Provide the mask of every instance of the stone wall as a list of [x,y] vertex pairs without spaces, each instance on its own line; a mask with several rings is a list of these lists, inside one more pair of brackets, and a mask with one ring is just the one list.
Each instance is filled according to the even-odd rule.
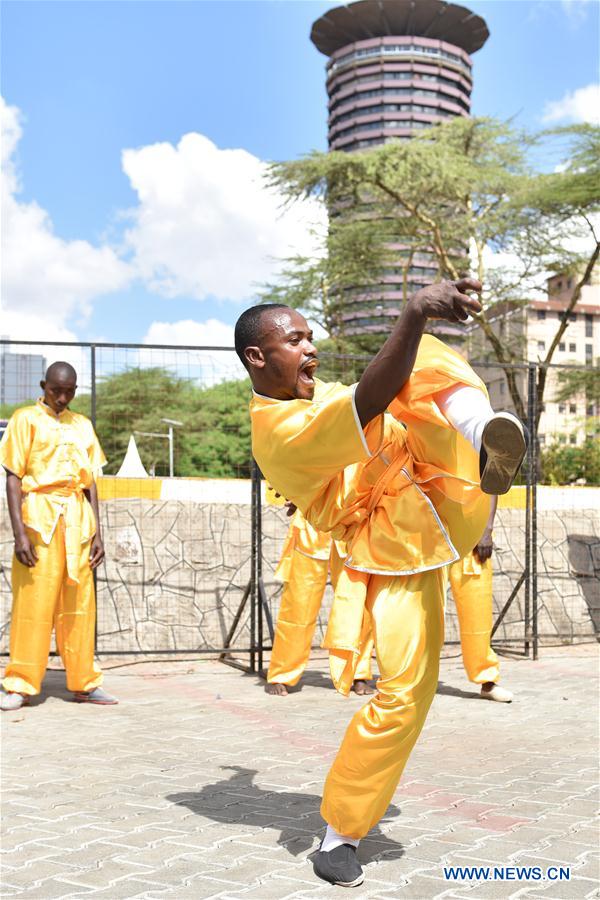
[[[538,514],[537,566],[538,632],[546,642],[570,642],[592,638],[600,632],[600,519],[597,509],[545,509]],[[499,508],[496,518],[494,532],[494,579],[493,586],[495,618],[502,609],[519,580],[525,565],[525,509]],[[267,507],[263,515],[265,579],[269,596],[278,586],[268,578],[274,570],[285,531],[280,512]],[[523,641],[525,623],[525,590],[522,585],[495,635],[495,643]],[[446,608],[446,641],[459,641],[458,623],[450,592]],[[327,606],[323,605],[321,628],[326,621]]]
[[[250,507],[247,502],[235,503],[203,502],[181,499],[124,498],[105,499],[101,505],[107,560],[98,573],[98,651],[150,652],[169,649],[190,651],[222,647],[250,576]],[[597,634],[600,590],[600,533],[597,509],[542,510],[538,517],[538,587],[539,631],[545,641],[569,641],[590,638]],[[502,608],[524,568],[524,509],[499,509],[495,531],[494,603],[497,611]],[[281,589],[273,577],[287,524],[283,511],[265,506],[263,516],[264,582],[276,617]],[[10,606],[10,570],[12,542],[5,497],[0,497],[0,620],[3,624],[0,650],[6,653]],[[522,588],[495,637],[499,643],[524,638],[524,592]],[[450,599],[447,609],[447,640],[458,640],[455,607]],[[244,614],[236,641],[237,647],[248,646],[248,620]],[[321,635],[330,599],[329,588],[316,637]]]

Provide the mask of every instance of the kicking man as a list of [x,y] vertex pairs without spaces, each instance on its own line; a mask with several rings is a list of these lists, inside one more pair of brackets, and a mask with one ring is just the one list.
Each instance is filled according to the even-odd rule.
[[383,347],[369,364],[357,385],[325,384],[314,379],[318,361],[309,326],[300,313],[279,304],[254,307],[242,314],[235,328],[236,350],[251,376],[254,392],[250,408],[254,457],[271,486],[299,509],[313,527],[347,543],[348,555],[338,581],[326,639],[334,685],[347,694],[355,676],[355,666],[368,629],[372,627],[380,675],[375,696],[353,716],[326,782],[321,810],[328,827],[314,864],[318,875],[331,883],[350,886],[361,884],[364,875],[355,853],[360,839],[381,819],[394,793],[411,750],[421,730],[436,689],[443,632],[443,607],[447,567],[472,549],[483,532],[489,513],[489,495],[507,492],[526,451],[524,428],[513,415],[492,411],[484,385],[463,358],[423,331],[431,318],[458,322],[481,310],[481,303],[464,292],[481,290],[480,282],[465,279],[425,286],[410,299]]

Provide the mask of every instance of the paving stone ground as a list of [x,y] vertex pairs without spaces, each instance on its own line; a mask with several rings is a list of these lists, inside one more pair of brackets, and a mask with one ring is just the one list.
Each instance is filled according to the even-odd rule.
[[[62,672],[48,672],[42,697],[25,710],[3,714],[3,898],[107,898],[260,900],[339,897],[343,890],[326,885],[315,877],[309,857],[324,830],[318,807],[324,778],[348,719],[363,700],[342,698],[331,689],[322,655],[315,660],[301,690],[285,699],[265,695],[257,679],[213,661],[105,663],[107,687],[122,698],[118,708],[79,706],[69,701]],[[351,898],[444,898],[556,900],[600,896],[597,823],[598,773],[597,650],[589,646],[542,650],[540,661],[502,658],[503,683],[516,692],[511,706],[484,702],[466,680],[455,650],[443,662],[438,696],[387,816],[359,847],[367,878]],[[504,867],[509,880],[446,880],[443,866]],[[569,868],[570,880],[518,881],[516,867]]]

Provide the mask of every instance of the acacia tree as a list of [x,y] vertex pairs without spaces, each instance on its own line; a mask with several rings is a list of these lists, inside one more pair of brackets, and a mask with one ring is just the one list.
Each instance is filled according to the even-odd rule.
[[558,376],[558,385],[554,399],[558,402],[566,401],[575,395],[580,393],[585,395],[588,403],[600,406],[600,357],[592,368],[576,368],[560,372]]
[[[543,257],[548,257],[548,269],[556,274],[563,273],[572,275],[572,289],[539,372],[537,388],[538,409],[541,413],[549,366],[571,319],[571,314],[581,297],[582,289],[592,281],[600,254],[600,231],[597,219],[600,206],[600,127],[588,125],[579,125],[547,132],[548,137],[563,137],[570,141],[568,156],[557,172],[549,175],[539,175],[530,185],[525,199],[548,223],[557,246],[545,251]],[[598,373],[591,372],[592,383],[598,384]]]
[[380,222],[371,223],[355,219],[334,220],[330,222],[326,236],[322,237],[324,251],[315,257],[296,255],[285,260],[277,282],[265,285],[261,292],[262,302],[281,302],[294,308],[300,308],[324,329],[330,337],[327,343],[327,348],[339,353],[355,348],[349,342],[344,330],[341,300],[345,291],[360,285],[376,283],[378,274],[385,261],[385,246]]
[[[353,285],[377,284],[386,265],[400,265],[407,274],[415,249],[426,249],[436,260],[438,278],[458,279],[471,267],[485,286],[483,313],[475,317],[495,360],[504,371],[517,414],[524,416],[525,407],[514,365],[523,360],[523,340],[505,341],[495,330],[494,321],[545,290],[547,275],[559,272],[574,274],[574,287],[550,347],[543,360],[538,385],[538,407],[541,411],[547,369],[584,286],[590,282],[600,249],[593,219],[598,209],[599,129],[588,125],[562,129],[536,139],[549,141],[558,135],[569,140],[566,158],[553,175],[536,174],[527,160],[534,139],[497,120],[456,118],[415,135],[410,141],[392,142],[358,153],[313,153],[299,160],[272,164],[269,181],[291,202],[316,196],[335,214],[320,258],[288,260],[278,287],[267,286],[262,298],[282,300],[315,316],[339,343],[345,339],[341,314],[345,291]],[[464,250],[471,249],[471,264]]]

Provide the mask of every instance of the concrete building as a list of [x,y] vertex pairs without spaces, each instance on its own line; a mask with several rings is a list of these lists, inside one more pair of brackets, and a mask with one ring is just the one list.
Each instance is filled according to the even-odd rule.
[[[600,410],[583,392],[559,403],[555,396],[560,385],[559,375],[567,366],[582,367],[600,364],[600,273],[596,270],[592,283],[584,287],[579,301],[570,315],[569,324],[554,353],[548,374],[539,429],[539,440],[542,447],[556,441],[563,443],[580,444],[590,429],[600,431],[598,420]],[[544,361],[559,326],[559,320],[567,306],[572,293],[573,281],[572,276],[556,275],[547,281],[548,294],[544,299],[530,301],[526,306],[500,307],[492,321],[493,331],[513,352],[522,363]],[[499,367],[477,367],[476,361],[494,361],[494,356],[480,329],[474,325],[470,330],[467,342],[468,357],[488,387],[493,408],[514,410],[505,375]],[[518,387],[522,397],[527,397],[525,370],[516,370]]]
[[0,403],[13,404],[36,398],[41,395],[40,382],[44,377],[47,366],[46,359],[43,355],[10,352],[6,343],[0,346]]
[[[311,38],[318,50],[327,56],[327,88],[329,100],[328,136],[330,149],[352,152],[394,140],[408,139],[416,131],[455,116],[468,116],[470,112],[472,84],[472,54],[482,47],[490,34],[485,21],[465,7],[439,0],[360,0],[331,10],[313,23]],[[399,313],[403,300],[402,267],[386,269],[380,284],[348,290],[343,316],[346,333],[388,333],[390,323]],[[417,251],[409,271],[407,290],[411,292],[436,279],[438,269],[431,254]],[[403,247],[394,245],[391,249],[402,255]]]

